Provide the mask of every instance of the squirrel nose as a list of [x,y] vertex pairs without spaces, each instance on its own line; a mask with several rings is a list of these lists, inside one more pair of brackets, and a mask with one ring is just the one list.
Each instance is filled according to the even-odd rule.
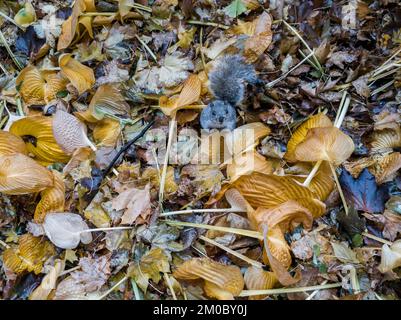
[[222,123],[223,123],[224,119],[224,117],[219,117],[219,122]]

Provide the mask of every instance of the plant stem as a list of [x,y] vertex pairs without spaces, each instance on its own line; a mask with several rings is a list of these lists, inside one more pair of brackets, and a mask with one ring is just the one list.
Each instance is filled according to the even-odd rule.
[[235,212],[239,213],[246,212],[245,210],[233,208],[221,208],[219,209],[192,209],[175,211],[167,212],[160,214],[160,217],[164,217],[168,216],[185,214],[198,213],[218,213],[231,212]]
[[139,290],[139,289],[134,279],[131,279],[131,284],[133,288],[133,291],[135,296],[135,300],[142,300]]
[[10,56],[19,70],[22,70],[23,68],[23,67],[20,63],[16,58],[14,54],[8,44],[4,36],[4,35],[0,29],[0,39],[3,44],[5,47]]
[[108,227],[104,228],[100,228],[88,229],[78,232],[81,233],[93,232],[100,231],[107,231],[122,230],[126,230],[133,229],[133,227]]
[[171,283],[170,278],[168,274],[169,273],[164,273],[164,277],[168,287],[169,287],[169,288],[174,300],[177,300],[177,297]]
[[199,238],[200,239],[204,241],[214,245],[237,257],[238,258],[258,268],[262,268],[263,266],[263,264],[259,262],[245,256],[211,239],[200,235]]
[[0,245],[1,245],[7,249],[11,248],[10,247],[7,243],[1,240],[0,241]]
[[214,225],[201,224],[185,222],[173,220],[166,220],[165,222],[170,225],[177,226],[192,227],[206,229],[224,232],[236,234],[253,238],[261,240],[263,240],[263,235],[259,232],[254,231],[250,230],[234,228],[225,227],[213,226]]
[[393,243],[384,239],[378,237],[371,234],[367,232],[362,232],[362,235],[366,237],[381,243],[386,244],[389,246],[391,246]]
[[305,187],[309,187],[309,185],[312,180],[316,174],[319,168],[323,161],[324,160],[318,160],[315,165],[311,171],[308,176],[305,180],[302,185]]
[[269,295],[280,294],[293,293],[319,290],[328,289],[340,287],[342,286],[342,283],[334,283],[332,284],[328,284],[312,286],[307,287],[285,288],[276,289],[260,290],[244,290],[240,293],[239,297],[244,297],[258,295]]
[[190,24],[197,25],[210,26],[219,28],[227,30],[228,28],[229,30],[229,26],[224,25],[217,23],[212,22],[208,22],[193,20],[189,20],[186,22]]
[[145,49],[150,55],[156,63],[158,63],[157,58],[156,56],[146,43],[141,39],[140,38],[138,35],[135,35],[136,39],[140,42]]
[[119,281],[111,288],[108,290],[97,299],[97,300],[101,300],[103,299],[113,291],[117,288],[123,283],[127,280],[128,280],[128,277],[126,276]]
[[330,161],[329,164],[334,178],[343,204],[346,215],[348,215],[349,210],[346,201],[343,191],[341,187],[341,185],[338,179],[337,174],[333,165]]
[[25,31],[25,29],[19,25],[11,18],[7,16],[7,15],[0,11],[0,16],[2,17],[8,21],[16,26],[23,31]]

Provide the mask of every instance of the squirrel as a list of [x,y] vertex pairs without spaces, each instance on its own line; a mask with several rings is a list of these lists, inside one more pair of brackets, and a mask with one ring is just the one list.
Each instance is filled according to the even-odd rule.
[[226,55],[219,59],[216,65],[209,74],[209,88],[216,99],[210,102],[202,111],[200,117],[200,123],[202,128],[207,130],[216,129],[227,129],[231,131],[236,128],[236,107],[244,100],[246,82],[251,84],[255,84],[259,82],[253,65],[247,64],[242,56],[238,55]]

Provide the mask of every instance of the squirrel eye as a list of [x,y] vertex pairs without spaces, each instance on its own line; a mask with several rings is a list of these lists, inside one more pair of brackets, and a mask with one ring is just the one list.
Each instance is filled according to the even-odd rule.
[[214,116],[216,116],[216,112],[213,111],[212,114]]

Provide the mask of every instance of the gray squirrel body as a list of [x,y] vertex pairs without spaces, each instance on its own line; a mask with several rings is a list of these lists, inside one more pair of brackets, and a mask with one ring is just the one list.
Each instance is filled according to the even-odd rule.
[[239,105],[244,98],[246,83],[255,84],[258,80],[254,67],[244,61],[243,57],[239,55],[226,55],[219,59],[217,64],[209,74],[209,86],[210,90],[216,99],[210,102],[207,107],[202,110],[200,118],[200,123],[202,128],[207,130],[216,129],[222,130],[223,129],[234,130],[236,126],[236,111],[235,107]]

